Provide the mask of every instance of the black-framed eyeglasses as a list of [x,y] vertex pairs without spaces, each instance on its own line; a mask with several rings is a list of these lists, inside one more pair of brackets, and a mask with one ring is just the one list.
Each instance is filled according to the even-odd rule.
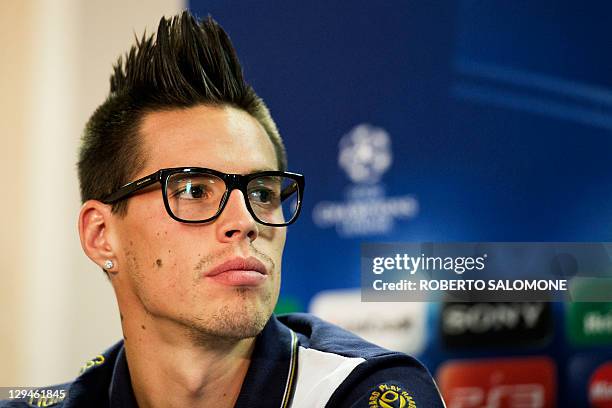
[[128,198],[140,190],[159,182],[162,186],[163,201],[168,214],[177,221],[185,223],[204,223],[212,221],[220,215],[226,205],[231,192],[236,188],[243,193],[247,209],[256,221],[264,225],[279,227],[291,224],[297,219],[301,210],[305,180],[302,174],[278,171],[264,171],[245,175],[225,173],[211,169],[196,167],[178,167],[161,169],[149,175],[129,183],[120,188],[101,201],[107,204],[113,204]]

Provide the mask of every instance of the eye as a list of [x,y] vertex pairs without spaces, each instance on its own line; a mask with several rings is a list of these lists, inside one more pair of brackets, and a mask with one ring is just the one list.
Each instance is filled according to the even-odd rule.
[[260,188],[254,189],[249,192],[250,201],[261,204],[269,204],[277,201],[275,192],[273,190],[261,187]]
[[208,198],[210,196],[210,192],[205,185],[201,184],[194,184],[191,182],[187,182],[184,186],[176,191],[172,196],[180,199],[191,200],[199,200]]

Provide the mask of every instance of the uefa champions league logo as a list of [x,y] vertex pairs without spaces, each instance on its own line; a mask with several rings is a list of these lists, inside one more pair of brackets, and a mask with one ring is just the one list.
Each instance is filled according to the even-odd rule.
[[351,180],[355,183],[362,183],[373,184],[378,182],[383,174],[388,170],[392,162],[391,140],[388,134],[384,129],[371,126],[367,124],[362,124],[357,126],[347,134],[341,138],[339,145],[339,164],[345,171]]
[[339,152],[338,161],[340,168],[344,170],[352,182],[344,190],[346,198],[342,201],[322,201],[316,204],[313,210],[313,220],[318,227],[323,228],[334,226],[339,235],[345,237],[384,235],[390,233],[393,229],[396,219],[406,219],[414,217],[418,211],[418,201],[410,195],[391,197],[386,196],[384,184],[380,182],[384,173],[390,169],[392,162],[392,149],[391,138],[386,130],[367,124],[359,124],[341,138],[339,142]]

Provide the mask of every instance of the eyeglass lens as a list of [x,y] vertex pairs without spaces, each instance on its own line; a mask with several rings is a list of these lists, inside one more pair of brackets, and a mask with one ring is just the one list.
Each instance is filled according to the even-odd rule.
[[[169,176],[166,185],[166,193],[170,209],[174,216],[185,221],[197,221],[204,220],[214,217],[220,207],[223,196],[226,190],[225,182],[215,175],[203,173],[177,173]],[[296,214],[298,206],[298,187],[296,182],[291,178],[279,176],[262,176],[251,180],[247,186],[247,197],[254,216],[260,221],[272,224],[283,224],[290,221]]]

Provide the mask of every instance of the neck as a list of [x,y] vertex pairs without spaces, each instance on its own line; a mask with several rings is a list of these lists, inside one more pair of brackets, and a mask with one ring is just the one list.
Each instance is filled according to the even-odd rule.
[[249,366],[255,338],[239,339],[219,339],[201,335],[193,330],[174,322],[152,316],[146,312],[130,309],[130,315],[122,316],[126,354],[134,393],[140,408],[199,406],[233,407],[238,396]]

